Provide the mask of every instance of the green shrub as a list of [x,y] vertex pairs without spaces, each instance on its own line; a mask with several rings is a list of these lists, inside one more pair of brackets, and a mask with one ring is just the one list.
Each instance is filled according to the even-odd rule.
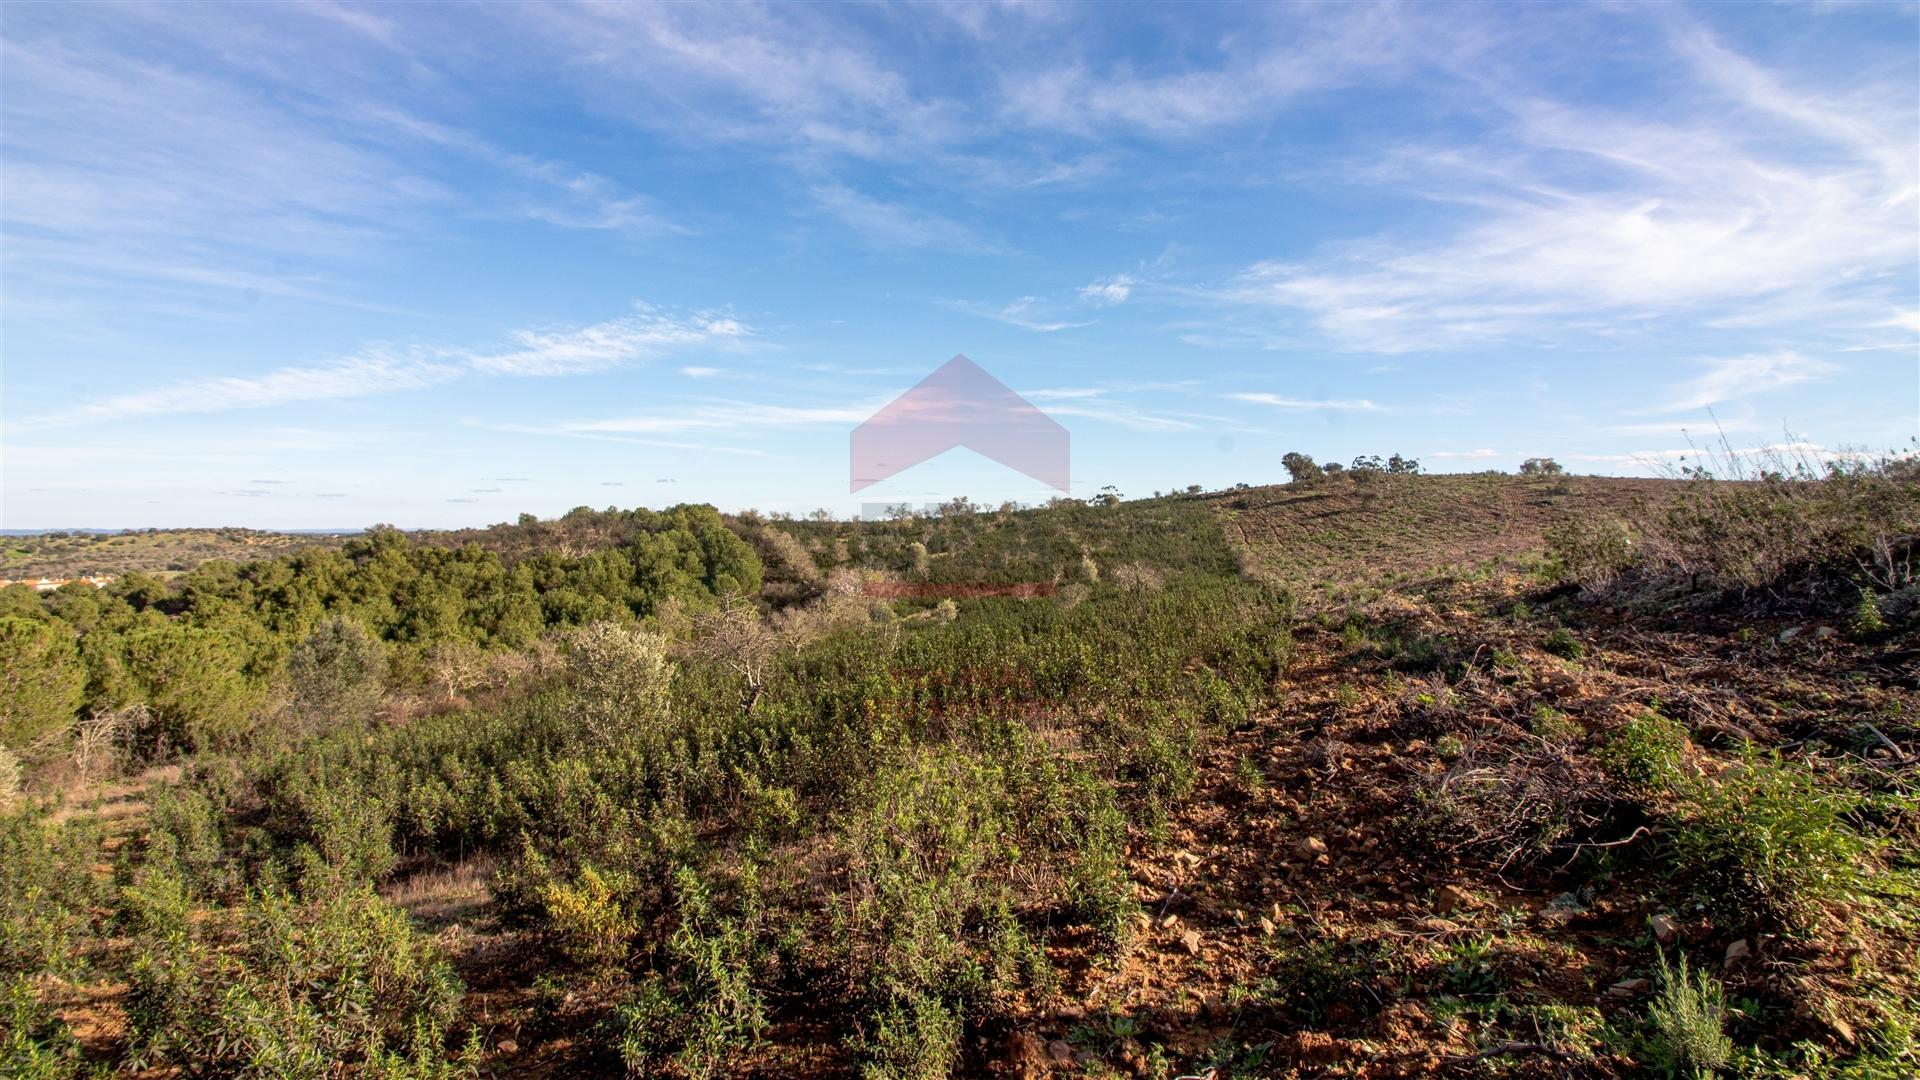
[[1595,515],[1578,517],[1548,528],[1544,535],[1548,551],[1550,570],[1554,577],[1588,588],[1599,588],[1609,583],[1634,565],[1638,556],[1633,534],[1627,523],[1615,517]]
[[1504,984],[1497,970],[1492,934],[1468,936],[1444,945],[1440,973],[1443,984],[1448,991],[1461,996],[1490,998],[1500,993]]
[[1529,724],[1531,731],[1542,739],[1557,743],[1575,743],[1585,738],[1587,733],[1584,727],[1564,712],[1543,704],[1534,709]]
[[1659,797],[1673,790],[1684,776],[1683,766],[1690,741],[1685,725],[1657,712],[1650,712],[1627,723],[1598,753],[1598,759],[1609,780],[1631,798],[1645,800]]
[[274,891],[259,895],[235,921],[195,919],[180,900],[179,886],[156,876],[140,884],[129,900],[139,932],[127,978],[130,1062],[136,1069],[169,1064],[195,1073],[249,1077],[334,1077],[352,1063],[373,1076],[443,1076],[471,1074],[470,1068],[447,1062],[446,1037],[462,990],[450,967],[410,926],[404,913],[363,888],[342,888],[304,901]]
[[1873,848],[1845,819],[1863,804],[1861,795],[1824,784],[1808,767],[1750,751],[1743,762],[1716,779],[1690,786],[1691,811],[1675,828],[1671,845],[1697,899],[1731,926],[1804,927],[1824,903],[1860,896],[1868,882],[1866,860]]
[[37,994],[34,980],[24,975],[6,979],[0,992],[0,1074],[15,1080],[66,1080],[84,1075],[81,1048],[71,1029]]
[[1651,1063],[1671,1077],[1708,1077],[1731,1064],[1734,1051],[1732,1040],[1724,1033],[1727,1012],[1722,985],[1705,971],[1691,971],[1683,954],[1676,969],[1669,966],[1663,953],[1659,956],[1658,989],[1649,1009],[1649,1036],[1646,1044]]
[[291,650],[286,664],[290,698],[288,710],[294,733],[305,736],[325,731],[352,721],[362,721],[371,717],[381,701],[387,661],[379,642],[371,637],[357,621],[336,617],[323,621]]
[[89,909],[103,900],[105,887],[93,874],[93,864],[100,856],[99,826],[83,818],[55,825],[39,810],[28,808],[0,814],[0,976],[72,972],[80,966],[93,921]]
[[766,1026],[764,996],[752,979],[760,958],[750,910],[735,918],[719,915],[707,886],[691,868],[682,867],[673,877],[678,926],[665,944],[659,964],[616,1009],[610,1023],[613,1042],[630,1075],[658,1075],[664,1065],[694,1079],[725,1075],[729,1060],[757,1044]]
[[1583,644],[1566,627],[1555,627],[1542,641],[1542,649],[1551,654],[1569,660],[1578,660],[1586,653]]
[[71,634],[65,624],[4,615],[0,620],[0,746],[22,753],[41,740],[56,736],[73,722],[83,699],[86,677]]
[[244,641],[225,631],[168,623],[135,631],[126,638],[127,668],[142,697],[158,716],[159,728],[154,734],[163,738],[168,746],[178,749],[229,748],[238,745],[249,729],[253,712],[264,696],[244,673],[250,655]]
[[1008,771],[953,750],[927,750],[873,778],[870,797],[848,810],[840,840],[848,860],[850,910],[840,916],[836,929],[842,964],[880,999],[910,999],[936,991],[958,998],[991,999],[1012,991],[1033,962],[1045,963],[1014,916],[1013,867],[1021,852]]
[[624,739],[658,739],[668,711],[672,670],[665,638],[634,626],[601,621],[576,630],[567,639],[567,666],[573,678],[581,723],[592,737],[605,746]]
[[573,962],[591,967],[612,967],[624,961],[638,926],[624,908],[623,897],[599,870],[590,865],[582,868],[574,882],[549,881],[543,895],[545,926],[563,955]]
[[871,1020],[870,1029],[852,1042],[860,1061],[860,1080],[944,1080],[954,1074],[959,1061],[961,1019],[937,997],[922,994],[909,1003],[891,1002]]
[[1291,483],[1306,485],[1323,478],[1325,474],[1324,468],[1315,462],[1311,456],[1298,452],[1287,452],[1282,459],[1282,464],[1288,473]]
[[1358,1014],[1371,1011],[1375,999],[1369,991],[1372,967],[1350,947],[1326,938],[1296,945],[1276,947],[1271,954],[1266,975],[1254,983],[1246,995],[1251,1002],[1276,1009],[1295,1020],[1318,1028],[1338,1006]]
[[1859,599],[1849,621],[1849,630],[1855,638],[1873,638],[1887,631],[1887,624],[1881,612],[1878,600],[1870,590],[1862,588],[1859,594]]

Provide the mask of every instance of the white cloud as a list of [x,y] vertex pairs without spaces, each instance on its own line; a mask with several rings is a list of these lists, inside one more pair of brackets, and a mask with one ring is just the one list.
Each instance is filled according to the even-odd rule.
[[705,429],[771,429],[833,424],[855,424],[866,421],[880,405],[801,407],[731,401],[675,410],[670,413],[565,421],[543,426],[541,430],[565,433],[657,433]]
[[1112,277],[1083,286],[1079,291],[1080,297],[1087,302],[1103,304],[1120,304],[1127,301],[1136,282],[1130,275],[1120,274]]
[[1481,460],[1494,458],[1502,456],[1499,451],[1489,448],[1483,448],[1465,451],[1445,451],[1433,452],[1429,456],[1439,459],[1452,459]]
[[[542,221],[565,228],[674,231],[644,196],[567,163],[513,151],[455,126],[413,115],[392,104],[447,77],[409,46],[406,21],[329,3],[220,9],[129,7],[84,22],[26,15],[8,21],[0,55],[6,71],[5,120],[0,125],[0,183],[4,183],[10,307],[43,293],[73,303],[81,285],[103,288],[114,311],[206,297],[209,285],[326,303],[353,302],[321,281],[432,225],[437,215]],[[435,61],[460,60],[444,49]]]
[[1070,321],[1050,316],[1045,302],[1034,296],[1024,296],[997,308],[971,302],[955,301],[946,304],[953,309],[1041,333],[1050,333],[1092,325],[1091,321]]
[[1107,389],[1095,387],[1057,387],[1020,391],[1020,395],[1030,401],[1050,401],[1073,400],[1102,397],[1108,393]]
[[108,397],[22,421],[18,428],[45,428],[142,416],[213,412],[374,395],[431,386],[474,375],[493,376],[548,377],[587,374],[689,348],[724,346],[751,335],[751,330],[733,318],[705,313],[681,319],[647,307],[638,314],[571,330],[518,330],[511,335],[518,347],[501,352],[442,349],[415,349],[398,353],[377,346],[360,355],[325,364],[281,368],[258,375],[205,377]]
[[1747,433],[1759,430],[1764,426],[1752,417],[1723,417],[1716,414],[1710,422],[1693,419],[1678,419],[1649,422],[1610,424],[1605,426],[1604,431],[1608,434],[1632,437],[1673,436],[1683,435],[1689,428],[1704,431],[1711,426],[1715,434]]
[[1652,468],[1663,468],[1674,462],[1685,461],[1700,463],[1711,469],[1730,457],[1736,470],[1747,468],[1739,462],[1757,459],[1762,467],[1769,467],[1775,463],[1857,461],[1876,459],[1879,455],[1864,451],[1835,449],[1813,442],[1797,440],[1790,442],[1732,449],[1716,448],[1705,450],[1699,447],[1648,450],[1608,454],[1568,454],[1563,456],[1572,461],[1640,465]]
[[1788,351],[1766,354],[1757,354],[1704,361],[1701,374],[1674,388],[1665,401],[1645,413],[1671,413],[1702,409],[1718,404],[1820,379],[1833,374],[1838,370],[1833,364]]
[[53,427],[142,416],[213,412],[312,401],[366,396],[441,384],[462,376],[463,366],[423,356],[385,356],[377,353],[324,365],[284,368],[259,376],[211,377],[103,398],[64,411],[33,418],[19,425],[23,428]]
[[870,196],[839,183],[814,186],[812,194],[818,206],[852,230],[872,246],[883,249],[931,249],[967,254],[989,254],[999,252],[1000,248],[977,235],[971,228],[951,219],[908,203],[889,201]]
[[1219,55],[1185,70],[1150,73],[1104,66],[1097,70],[1079,60],[1009,70],[1002,79],[1003,113],[1009,121],[1029,127],[1088,134],[1115,128],[1166,138],[1186,138],[1271,115],[1305,93],[1346,84],[1410,63],[1421,49],[1447,49],[1469,54],[1474,46],[1449,19],[1409,18],[1402,8],[1387,4],[1294,10],[1269,9],[1216,41]]
[[723,369],[709,366],[684,366],[679,369],[680,374],[685,377],[695,379],[705,379],[718,377],[724,374]]
[[1150,414],[1124,403],[1093,400],[1082,403],[1057,404],[1047,406],[1042,410],[1051,416],[1077,417],[1096,420],[1144,431],[1167,431],[1192,429],[1196,426],[1188,421],[1161,415]]
[[511,335],[521,347],[505,353],[471,356],[470,361],[475,370],[486,373],[525,376],[560,376],[590,373],[655,357],[674,350],[732,342],[749,335],[747,329],[735,319],[705,313],[684,319],[650,311],[581,328],[552,331],[520,330]]
[[1265,392],[1239,392],[1226,395],[1229,399],[1264,405],[1290,411],[1383,412],[1383,407],[1367,399],[1325,400],[1298,399]]
[[1213,293],[1229,303],[1304,319],[1352,349],[1389,353],[1458,347],[1495,341],[1629,333],[1649,320],[1678,317],[1771,324],[1816,315],[1870,326],[1913,263],[1917,247],[1915,114],[1908,82],[1863,80],[1841,98],[1785,83],[1691,27],[1674,34],[1673,45],[1701,90],[1658,118],[1566,104],[1534,89],[1483,80],[1484,104],[1505,112],[1482,152],[1400,145],[1367,172],[1372,180],[1404,183],[1410,192],[1475,212],[1473,224],[1433,240],[1380,237],[1328,248],[1315,257],[1256,262]]

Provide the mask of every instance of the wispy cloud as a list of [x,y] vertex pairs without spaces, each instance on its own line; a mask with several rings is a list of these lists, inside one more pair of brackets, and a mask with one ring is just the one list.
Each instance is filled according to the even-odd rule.
[[372,395],[441,384],[462,376],[463,366],[420,355],[385,355],[378,352],[325,365],[283,368],[261,375],[204,378],[103,398],[64,411],[30,418],[17,426],[25,430],[145,416],[211,412]]
[[1094,399],[1046,406],[1043,411],[1050,415],[1091,419],[1144,431],[1169,431],[1193,429],[1196,425],[1189,421],[1164,415],[1149,413],[1129,404]]
[[1440,38],[1463,52],[1471,48],[1448,21],[1409,19],[1402,9],[1388,5],[1357,5],[1309,11],[1269,10],[1242,33],[1221,37],[1211,62],[1164,73],[1096,69],[1078,60],[1009,72],[1001,83],[1006,117],[1030,127],[1089,135],[1112,128],[1179,139],[1269,116],[1303,94],[1346,84],[1380,70],[1408,65]]
[[472,367],[478,372],[523,376],[563,376],[589,373],[655,357],[677,350],[735,342],[751,335],[741,322],[723,315],[703,313],[684,318],[647,308],[638,314],[585,327],[550,331],[520,330],[512,335],[519,347],[506,352],[468,357]]
[[1703,409],[1711,406],[1825,378],[1839,371],[1836,365],[1789,351],[1704,360],[1702,373],[1670,390],[1665,400],[1645,413],[1673,413]]
[[0,125],[0,174],[5,180],[10,306],[39,295],[41,281],[57,281],[61,297],[73,297],[76,285],[112,288],[117,307],[197,294],[214,284],[324,303],[358,302],[337,282],[401,237],[427,230],[438,216],[535,220],[566,228],[675,232],[649,199],[589,170],[511,149],[459,126],[404,111],[410,87],[446,81],[435,63],[458,62],[454,53],[411,48],[418,27],[361,9],[322,3],[223,8],[126,8],[84,22],[26,10],[10,13],[0,51],[6,74],[5,123]]
[[964,254],[1003,254],[1003,249],[978,235],[971,227],[933,211],[908,202],[888,200],[866,194],[841,184],[827,184],[813,187],[812,195],[819,208],[846,226],[872,246],[881,249],[928,249]]
[[1502,456],[1501,452],[1490,448],[1482,448],[1464,451],[1437,451],[1427,455],[1433,458],[1442,459],[1483,460]]
[[1230,399],[1268,406],[1288,411],[1381,412],[1384,407],[1368,399],[1337,399],[1325,400],[1301,399],[1265,392],[1239,392],[1225,395]]
[[1379,237],[1328,248],[1316,257],[1258,261],[1213,292],[1235,306],[1302,315],[1310,326],[1353,349],[1382,352],[1443,349],[1496,341],[1615,334],[1639,320],[1677,317],[1781,322],[1816,311],[1869,323],[1882,315],[1919,242],[1912,88],[1905,80],[1859,83],[1844,100],[1786,83],[1683,21],[1669,42],[1695,82],[1709,90],[1688,100],[1691,108],[1660,118],[1562,102],[1532,87],[1480,80],[1487,104],[1506,114],[1487,140],[1499,148],[1469,158],[1450,149],[1398,145],[1372,176],[1474,212],[1476,223],[1434,241]]
[[738,401],[724,401],[686,406],[667,412],[612,417],[566,420],[549,423],[514,426],[510,429],[532,433],[575,434],[653,434],[703,430],[743,431],[861,423],[885,402],[852,405],[805,407]]
[[[1832,448],[1818,443],[1798,440],[1751,447],[1713,450],[1712,456],[1730,456],[1737,459],[1784,460],[1807,460],[1823,462],[1871,460],[1879,456],[1872,452]],[[1576,453],[1563,455],[1569,460],[1574,461],[1659,468],[1681,461],[1702,461],[1711,456],[1699,447],[1687,447],[1634,451],[1623,453]]]
[[998,307],[963,301],[948,302],[947,306],[959,311],[1041,333],[1050,333],[1092,325],[1092,321],[1073,321],[1057,317],[1046,302],[1035,296],[1025,296]]
[[377,346],[363,354],[324,364],[281,368],[259,375],[198,378],[99,399],[62,411],[29,418],[16,426],[27,430],[145,416],[213,412],[376,395],[443,384],[469,376],[563,376],[584,374],[654,358],[676,350],[729,345],[750,335],[750,329],[733,318],[712,314],[678,317],[646,307],[639,314],[584,327],[562,330],[523,330],[512,334],[516,347],[498,352],[444,349],[393,350]]

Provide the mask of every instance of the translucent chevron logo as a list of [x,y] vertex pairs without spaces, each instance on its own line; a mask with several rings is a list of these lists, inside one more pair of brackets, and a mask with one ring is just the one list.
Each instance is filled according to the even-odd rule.
[[956,448],[966,448],[1063,493],[1070,493],[1070,434],[1065,428],[964,355],[956,355],[853,430],[850,437],[850,492],[855,493]]

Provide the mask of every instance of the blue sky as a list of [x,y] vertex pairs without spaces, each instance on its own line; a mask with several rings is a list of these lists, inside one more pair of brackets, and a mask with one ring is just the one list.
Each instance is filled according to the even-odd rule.
[[1079,493],[1271,481],[1291,448],[1329,459],[1401,451],[1438,470],[1506,468],[1543,453],[1585,472],[1648,473],[1721,428],[1736,446],[1802,441],[1815,453],[1906,445],[1920,427],[1920,24],[1918,4],[1105,6],[1019,4],[757,6],[9,5],[0,16],[0,520],[7,528],[241,524],[263,527],[481,524],[572,507],[700,502],[798,512],[893,501],[1045,499],[1046,489],[962,449],[853,497],[847,493],[848,429],[950,356],[964,352],[1070,428]]

